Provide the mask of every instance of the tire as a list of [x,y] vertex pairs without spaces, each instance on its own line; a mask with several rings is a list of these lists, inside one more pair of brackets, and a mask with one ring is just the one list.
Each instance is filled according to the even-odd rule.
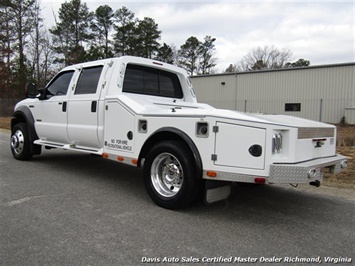
[[151,198],[158,206],[169,209],[177,209],[185,207],[195,201],[199,194],[201,180],[197,179],[200,177],[195,177],[195,164],[191,152],[185,143],[178,141],[164,141],[155,145],[148,153],[145,158],[143,173],[145,186],[148,193]]
[[10,145],[12,154],[15,159],[20,160],[29,160],[31,159],[33,155],[31,151],[28,129],[26,123],[18,123],[13,127]]

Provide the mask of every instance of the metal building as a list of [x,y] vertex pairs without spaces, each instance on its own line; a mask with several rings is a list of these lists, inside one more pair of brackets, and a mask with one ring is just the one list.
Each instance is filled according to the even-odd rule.
[[217,108],[236,110],[246,112],[272,114],[283,114],[301,117],[324,122],[335,123],[340,123],[345,117],[345,121],[350,124],[355,124],[355,63],[327,65],[260,71],[230,73],[195,76],[191,77],[197,97],[198,101],[207,103]]

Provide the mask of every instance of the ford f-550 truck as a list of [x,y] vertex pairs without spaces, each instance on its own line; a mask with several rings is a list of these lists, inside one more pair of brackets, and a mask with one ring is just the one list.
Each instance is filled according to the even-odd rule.
[[308,183],[318,186],[322,180],[322,168],[330,168],[331,172],[336,173],[347,167],[347,161],[344,156],[336,154],[336,130],[335,126],[298,118],[280,115],[254,115],[228,110],[216,109],[206,104],[198,103],[190,79],[184,70],[175,66],[153,60],[127,56],[118,58],[108,59],[68,66],[57,74],[44,89],[38,89],[30,82],[26,87],[28,98],[16,104],[11,123],[11,150],[15,159],[27,160],[41,153],[41,147],[56,148],[100,155],[104,158],[143,168],[143,176],[146,189],[153,201],[159,206],[172,209],[186,206],[196,199],[204,185],[206,202],[214,202],[229,196],[231,182],[257,183],[261,184],[278,183]]

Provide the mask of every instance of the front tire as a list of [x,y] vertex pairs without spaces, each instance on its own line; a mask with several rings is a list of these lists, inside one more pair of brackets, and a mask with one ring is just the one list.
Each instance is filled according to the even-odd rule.
[[165,141],[157,144],[148,152],[144,164],[144,171],[143,169],[145,187],[149,195],[158,206],[169,209],[176,209],[185,207],[193,202],[198,196],[200,180],[195,175],[195,163],[190,150],[185,143],[178,141]]
[[27,125],[26,123],[19,123],[14,126],[12,130],[12,134],[10,144],[12,154],[15,159],[20,160],[29,160],[31,159],[33,155],[31,152],[31,148],[30,146],[31,144],[29,140],[29,135]]

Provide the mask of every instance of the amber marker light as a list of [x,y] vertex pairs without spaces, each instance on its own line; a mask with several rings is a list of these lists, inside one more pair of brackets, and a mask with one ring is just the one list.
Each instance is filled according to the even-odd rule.
[[107,159],[109,155],[106,153],[102,153],[102,157],[106,159],[106,157]]
[[136,159],[132,159],[132,164],[137,165],[138,164],[138,160]]
[[124,157],[120,156],[118,156],[117,159],[119,161],[123,161],[124,159]]
[[207,176],[212,177],[217,177],[217,172],[213,171],[207,171],[206,174]]

